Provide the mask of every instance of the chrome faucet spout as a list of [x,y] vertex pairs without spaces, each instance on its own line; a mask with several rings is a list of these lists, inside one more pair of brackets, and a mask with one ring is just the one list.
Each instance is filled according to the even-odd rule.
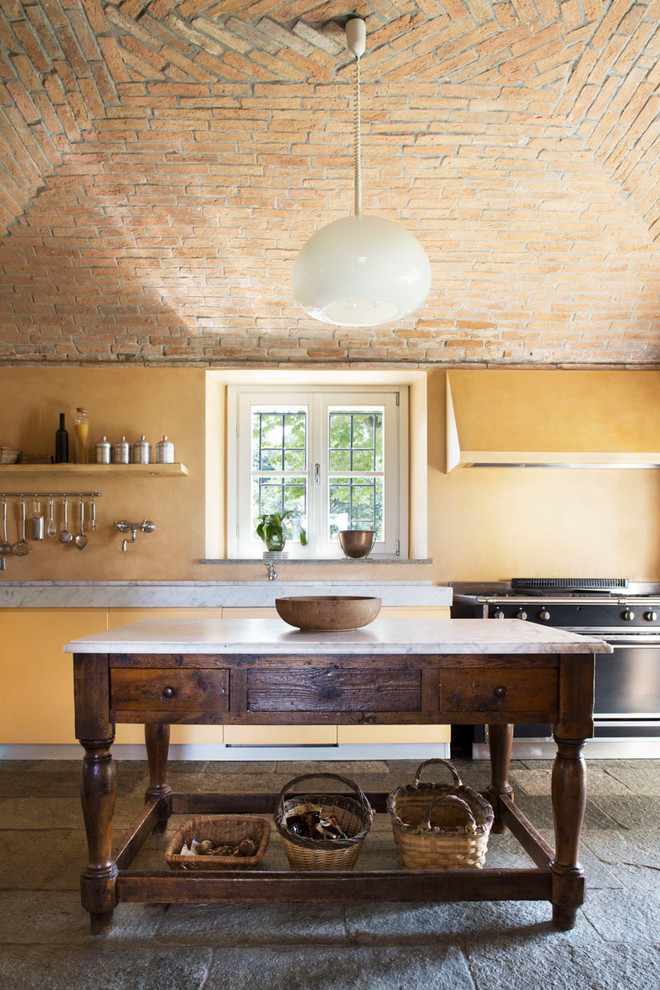
[[267,577],[268,581],[275,581],[278,577],[278,573],[275,569],[272,560],[268,562],[264,562],[267,569]]
[[122,520],[123,521],[115,521],[114,528],[124,533],[130,530],[131,534],[131,539],[125,538],[122,542],[122,551],[126,553],[128,545],[136,542],[138,530],[144,533],[152,533],[156,528],[155,524],[149,520],[145,520],[140,523],[135,523]]

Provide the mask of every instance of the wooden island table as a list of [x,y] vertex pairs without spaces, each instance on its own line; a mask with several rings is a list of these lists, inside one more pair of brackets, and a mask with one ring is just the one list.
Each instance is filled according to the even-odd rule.
[[[145,620],[72,641],[63,650],[73,653],[76,735],[84,749],[81,791],[90,862],[82,875],[82,904],[90,913],[92,934],[111,930],[114,907],[120,902],[293,901],[378,901],[550,900],[554,925],[562,930],[572,928],[584,894],[584,873],[577,859],[586,799],[586,771],[581,752],[585,740],[593,735],[594,654],[611,652],[611,646],[600,640],[517,620],[380,620],[353,632],[301,633],[278,619]],[[129,868],[148,835],[165,827],[170,814],[273,814],[278,794],[174,793],[166,781],[170,723],[269,724],[324,723],[452,723],[489,725],[492,781],[484,793],[494,806],[496,832],[509,828],[536,865],[519,869],[395,870],[332,872],[247,870],[188,872]],[[513,723],[552,723],[558,750],[551,775],[555,837],[554,852],[515,805],[508,777]],[[115,723],[144,723],[150,782],[142,811],[112,852],[112,831],[115,797],[115,772],[111,751]],[[367,794],[376,812],[385,812],[387,794]]]

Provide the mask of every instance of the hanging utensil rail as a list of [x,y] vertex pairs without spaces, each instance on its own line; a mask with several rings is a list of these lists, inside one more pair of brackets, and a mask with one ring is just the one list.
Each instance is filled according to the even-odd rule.
[[75,490],[77,491],[55,492],[48,491],[4,492],[0,492],[0,498],[5,499],[14,498],[18,499],[25,498],[34,498],[45,499],[52,498],[56,499],[65,497],[70,498],[99,498],[103,496],[98,492],[90,492]]

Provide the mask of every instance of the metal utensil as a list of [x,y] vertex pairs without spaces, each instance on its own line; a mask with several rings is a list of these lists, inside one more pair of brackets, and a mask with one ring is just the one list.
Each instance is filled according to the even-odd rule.
[[26,503],[24,498],[22,498],[20,504],[21,528],[21,539],[13,547],[13,554],[19,556],[23,556],[29,553],[31,549],[26,540]]
[[12,553],[13,549],[12,545],[8,542],[7,533],[7,506],[6,499],[3,497],[2,504],[2,528],[3,532],[2,539],[2,543],[0,543],[0,556],[3,557]]
[[73,534],[68,531],[68,502],[65,495],[63,498],[63,511],[62,530],[58,533],[58,538],[61,543],[67,544],[73,541]]
[[47,529],[47,533],[50,538],[57,536],[57,529],[54,517],[54,498],[51,497],[49,500],[49,517]]
[[96,509],[95,500],[92,498],[90,505],[90,528],[93,533],[96,528]]
[[41,503],[35,495],[33,506],[32,514],[30,518],[30,537],[32,541],[44,541],[45,525],[44,516],[41,507]]
[[80,501],[80,532],[75,538],[75,544],[78,549],[83,550],[87,545],[88,539],[84,532],[84,519],[85,513],[84,504],[84,500],[81,496]]

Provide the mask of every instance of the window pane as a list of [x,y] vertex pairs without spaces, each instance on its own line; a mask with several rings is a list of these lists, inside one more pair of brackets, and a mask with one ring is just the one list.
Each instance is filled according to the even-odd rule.
[[287,448],[296,448],[305,449],[306,441],[306,415],[303,411],[296,413],[286,413],[284,422],[285,432],[284,443]]
[[353,471],[371,471],[375,470],[374,465],[375,458],[373,449],[367,450],[354,450],[352,453],[352,464],[351,466]]
[[298,540],[300,525],[306,526],[307,504],[307,494],[306,481],[305,477],[289,478],[269,476],[254,478],[252,484],[252,535],[254,535],[259,518],[264,514],[276,513],[281,514],[288,510],[295,512],[297,516],[287,518],[286,525],[290,532],[288,539]]
[[282,456],[282,449],[262,448],[258,456],[258,461],[255,466],[260,470],[265,471],[269,470],[276,471],[280,471],[283,469]]
[[329,456],[330,470],[373,471],[384,471],[383,444],[383,427],[384,413],[382,409],[374,410],[351,410],[329,411]]
[[331,449],[329,453],[330,457],[330,461],[329,464],[331,472],[338,471],[349,471],[351,467],[351,455],[350,450],[335,450]]
[[307,418],[305,410],[282,411],[253,408],[251,428],[252,442],[252,469],[258,471],[306,470],[306,463]]
[[352,478],[336,478],[331,481],[329,488],[329,540],[337,541],[339,530],[352,529],[374,529],[376,533],[376,540],[382,541],[384,537],[383,526],[383,480],[379,478]]
[[284,453],[284,471],[304,471],[306,466],[305,450],[296,450],[286,449]]

